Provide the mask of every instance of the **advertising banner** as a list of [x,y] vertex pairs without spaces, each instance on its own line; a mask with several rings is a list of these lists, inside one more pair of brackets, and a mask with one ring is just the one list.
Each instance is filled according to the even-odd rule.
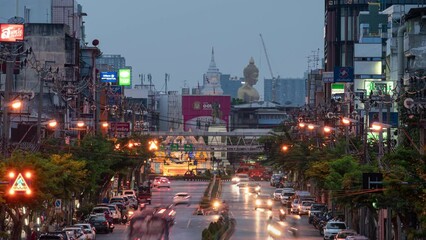
[[117,72],[101,72],[100,75],[101,82],[107,83],[109,82],[113,83],[117,82],[118,77],[117,76]]
[[184,123],[184,127],[185,131],[191,130],[194,131],[200,130],[203,131],[207,131],[209,126],[217,124],[222,124],[228,126],[229,122],[229,118],[231,106],[231,96],[204,95],[189,95],[187,96],[182,96],[182,111]]
[[0,24],[0,42],[12,42],[23,41],[24,39],[24,25],[22,24]]
[[341,82],[346,82],[350,83],[354,82],[354,71],[352,67],[335,67],[334,70],[334,82],[338,83]]
[[122,86],[130,86],[131,84],[131,70],[129,69],[119,69],[119,85]]

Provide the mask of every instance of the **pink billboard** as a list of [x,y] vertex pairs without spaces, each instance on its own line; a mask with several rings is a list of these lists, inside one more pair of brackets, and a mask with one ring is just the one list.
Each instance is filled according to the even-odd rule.
[[229,118],[231,107],[231,96],[200,95],[189,95],[187,96],[182,96],[182,110],[184,126],[184,130],[187,131],[191,130],[194,131],[207,131],[209,126],[214,125],[225,125],[228,129]]

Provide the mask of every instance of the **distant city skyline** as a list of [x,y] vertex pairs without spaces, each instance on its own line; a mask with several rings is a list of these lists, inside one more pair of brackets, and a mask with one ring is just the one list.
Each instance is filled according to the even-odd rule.
[[[133,68],[133,83],[140,83],[139,74],[150,74],[157,90],[165,90],[165,73],[169,75],[168,90],[179,90],[186,85],[191,88],[203,84],[203,76],[209,68],[212,47],[214,48],[217,67],[221,73],[240,78],[244,68],[252,56],[260,71],[259,80],[255,87],[263,98],[263,79],[271,77],[259,33],[263,36],[274,76],[288,78],[303,78],[309,66],[321,66],[321,60],[323,56],[324,2],[319,0],[284,1],[280,0],[259,1],[253,0],[218,0],[213,2],[193,0],[173,1],[169,0],[157,1],[144,1],[130,0],[123,3],[112,0],[103,0],[101,5],[98,1],[88,0],[77,0],[87,15],[83,17],[85,24],[86,41],[90,47],[92,40],[96,39],[100,41],[99,47],[104,54],[118,54],[126,59],[126,65]],[[37,22],[49,21],[48,0],[38,0],[39,5],[33,2],[17,1],[20,10],[27,6],[33,13],[42,12],[39,19],[31,18]],[[16,11],[7,10],[0,17],[0,22],[6,22],[8,18],[14,16]],[[313,55],[317,55],[316,63],[312,62]],[[0,0],[5,3],[10,0]]]
[[87,16],[85,17],[86,41],[90,46],[93,39],[99,39],[101,51],[107,54],[120,54],[127,59],[125,64],[133,67],[133,80],[137,83],[139,74],[151,74],[157,90],[164,90],[165,73],[170,74],[169,90],[181,90],[185,82],[191,88],[203,83],[203,74],[207,72],[210,62],[212,46],[214,47],[216,64],[222,74],[241,77],[244,68],[248,63],[251,56],[260,70],[259,82],[255,86],[263,100],[263,78],[271,78],[259,33],[263,36],[274,75],[289,78],[303,78],[305,72],[308,68],[308,57],[320,49],[319,58],[322,58],[324,19],[324,2],[319,0],[284,1],[280,0],[259,1],[253,0],[218,0],[213,2],[193,0],[175,1],[128,1],[124,3],[113,0],[103,0],[102,4],[92,0],[78,0]]

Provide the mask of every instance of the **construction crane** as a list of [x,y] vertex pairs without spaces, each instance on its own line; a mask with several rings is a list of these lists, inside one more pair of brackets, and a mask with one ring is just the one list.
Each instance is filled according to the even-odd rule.
[[272,68],[270,62],[266,47],[264,40],[261,33],[259,35],[261,39],[267,62],[269,70],[271,75],[272,81],[272,93],[271,100],[272,102],[276,102],[276,79],[273,74]]

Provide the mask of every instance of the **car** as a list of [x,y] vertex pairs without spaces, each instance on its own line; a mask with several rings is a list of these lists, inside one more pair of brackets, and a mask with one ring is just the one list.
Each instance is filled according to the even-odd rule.
[[106,216],[100,215],[91,215],[90,217],[89,215],[88,223],[90,223],[96,229],[96,233],[101,233],[101,232],[105,233],[109,233],[110,231],[110,224],[105,217]]
[[347,229],[345,222],[337,221],[330,221],[324,226],[323,231],[323,236],[324,240],[332,240],[337,233],[342,230]]
[[154,187],[160,188],[161,187],[165,187],[170,188],[171,184],[170,186],[170,182],[168,178],[163,177],[158,180],[160,181],[157,181],[154,185]]
[[273,201],[272,200],[271,195],[267,194],[259,194],[255,199],[255,208],[253,209],[257,210],[259,208],[267,209],[272,210],[273,205]]
[[335,235],[334,240],[346,240],[348,236],[358,235],[356,234],[358,233],[354,230],[350,229],[345,229],[340,231]]
[[125,196],[128,198],[129,203],[129,207],[134,208],[132,209],[137,209],[138,207],[138,201],[136,196],[130,195]]
[[122,217],[121,215],[121,211],[116,204],[109,204],[108,207],[110,209],[111,215],[113,219],[114,223],[118,223],[121,222]]
[[280,183],[281,180],[283,176],[283,174],[273,174],[270,179],[270,186],[274,186],[274,187],[279,183]]
[[137,191],[133,190],[126,189],[125,191],[124,189],[121,195],[127,196],[131,195],[136,197],[136,192]]
[[273,198],[276,202],[277,201],[281,199],[281,195],[283,188],[279,188],[275,189],[275,190],[273,194]]
[[173,198],[173,202],[175,205],[180,204],[189,204],[190,202],[191,197],[189,193],[183,192],[179,192],[181,193],[176,193],[174,197]]
[[128,197],[127,197],[123,195],[118,195],[120,196],[116,196],[112,197],[109,201],[109,204],[112,204],[116,202],[122,203],[124,206],[129,207],[130,202],[129,201]]
[[311,201],[301,201],[301,204],[299,204],[298,209],[298,214],[301,215],[308,214],[309,211],[311,207],[311,205],[315,202]]
[[292,200],[295,194],[295,192],[293,188],[281,188],[283,189],[280,196],[280,200],[282,205],[288,205],[286,206],[290,207],[291,200]]
[[327,206],[325,204],[317,203],[313,203],[311,206],[311,208],[308,213],[308,223],[311,224],[312,224],[314,217],[315,214],[318,214],[323,212],[327,210]]
[[369,240],[369,238],[365,236],[361,235],[357,235],[359,234],[356,235],[348,236],[347,235],[346,240]]
[[257,194],[261,191],[261,187],[259,183],[251,182],[249,182],[247,188],[247,193],[252,193]]
[[290,212],[292,213],[296,213],[298,212],[298,208],[300,203],[299,201],[301,200],[298,199],[294,199],[292,203],[291,202],[291,207]]
[[37,239],[40,240],[71,240],[68,236],[66,232],[62,231],[58,231],[60,232],[50,232],[41,234],[41,236]]
[[235,174],[235,175],[231,180],[233,184],[237,184],[241,182],[249,182],[249,175],[247,174],[238,173],[240,174]]
[[84,231],[82,227],[76,226],[74,227],[66,227],[61,230],[65,232],[66,232],[69,237],[76,240],[88,240],[87,234]]
[[88,240],[95,240],[96,238],[96,229],[89,223],[76,223],[78,224],[74,224],[74,226],[81,227],[87,236]]

